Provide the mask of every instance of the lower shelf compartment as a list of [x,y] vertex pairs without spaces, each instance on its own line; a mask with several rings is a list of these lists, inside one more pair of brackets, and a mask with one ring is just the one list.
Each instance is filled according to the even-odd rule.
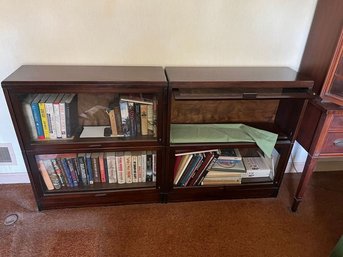
[[47,194],[41,198],[37,200],[39,210],[55,209],[62,208],[86,207],[93,206],[125,205],[126,204],[157,203],[161,202],[161,195],[159,190],[155,188],[143,188],[135,190],[129,189],[131,190],[103,191],[99,192],[93,191],[89,192],[77,192],[58,194]]
[[209,186],[203,187],[203,186],[188,188],[176,188],[172,190],[168,193],[168,197],[167,202],[195,201],[210,200],[238,199],[249,198],[263,198],[276,197],[279,191],[279,187],[272,185],[264,187],[259,188],[253,187],[242,188],[242,186],[231,185],[229,186],[214,186],[216,187]]

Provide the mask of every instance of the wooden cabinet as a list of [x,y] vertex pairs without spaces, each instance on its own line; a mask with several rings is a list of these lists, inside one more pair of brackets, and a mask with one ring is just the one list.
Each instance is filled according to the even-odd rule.
[[[163,177],[163,166],[165,162],[165,116],[167,85],[163,69],[158,67],[58,66],[22,66],[2,82],[4,92],[19,141],[39,209],[116,204],[159,202]],[[116,111],[115,121],[122,131],[105,135],[105,128],[111,128],[110,111]],[[126,165],[130,166],[130,174],[119,173],[119,164],[121,169]],[[52,183],[47,183],[50,177]]]
[[317,4],[316,10],[302,60],[299,71],[313,78],[315,83],[314,90],[321,98],[318,97],[310,102],[306,110],[305,114],[297,140],[308,152],[308,156],[305,165],[294,199],[292,206],[292,211],[297,211],[299,205],[302,200],[305,193],[306,187],[316,167],[318,160],[322,158],[343,157],[343,61],[343,35],[342,31],[343,17],[343,2],[340,0],[319,0]]
[[[39,209],[138,203],[257,197],[275,197],[280,187],[289,156],[308,102],[313,96],[312,90],[313,82],[288,68],[169,67],[164,70],[159,67],[57,66],[22,66],[1,83],[19,141]],[[213,124],[230,125],[244,124],[255,131],[263,130],[275,136],[275,149],[271,149],[276,157],[270,165],[271,169],[267,175],[241,178],[238,184],[201,185],[181,186],[174,183],[175,155],[186,152],[231,149],[238,149],[243,157],[249,157],[252,152],[256,154],[260,146],[253,140],[244,140],[226,141],[216,137],[214,142],[194,141],[177,142],[171,136],[176,124],[191,125]],[[332,120],[332,130],[342,122],[338,116]],[[339,145],[336,138],[329,137],[327,142]],[[205,130],[205,138],[209,135]]]
[[[166,148],[169,161],[166,177],[166,184],[168,201],[200,200],[255,197],[275,197],[278,192],[292,147],[298,132],[300,122],[308,100],[313,97],[312,91],[313,81],[308,80],[289,68],[275,68],[195,67],[167,67],[166,72],[169,83],[169,105],[168,116],[170,121],[167,128],[168,144]],[[271,176],[242,178],[241,183],[236,184],[198,185],[188,184],[184,186],[179,185],[175,176],[176,164],[176,157],[179,153],[206,151],[206,149],[238,149],[244,158],[248,152],[256,152],[258,148],[256,142],[247,142],[243,140],[215,141],[209,142],[205,139],[211,136],[211,131],[203,131],[194,133],[190,142],[186,139],[181,142],[170,136],[174,134],[175,125],[186,125],[190,129],[199,125],[215,124],[219,127],[223,124],[240,124],[242,123],[277,134],[275,149],[279,156],[279,160]]]

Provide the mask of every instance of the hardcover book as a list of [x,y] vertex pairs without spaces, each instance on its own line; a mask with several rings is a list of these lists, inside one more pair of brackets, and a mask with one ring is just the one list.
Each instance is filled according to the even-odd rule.
[[125,176],[126,178],[125,172],[124,155],[124,153],[122,152],[117,152],[116,155],[116,166],[117,176],[118,184],[124,184],[125,182]]
[[32,101],[34,100],[37,95],[38,94],[29,94],[24,100],[22,104],[23,108],[23,111],[25,118],[26,123],[29,130],[31,139],[36,139],[38,138],[37,131],[33,114],[31,106]]

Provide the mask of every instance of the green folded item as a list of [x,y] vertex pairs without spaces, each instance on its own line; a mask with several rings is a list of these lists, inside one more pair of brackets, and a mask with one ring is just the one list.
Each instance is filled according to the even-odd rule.
[[231,142],[255,142],[262,151],[269,157],[270,157],[276,143],[278,135],[267,131],[258,129],[242,124],[171,124],[171,133],[170,137],[171,143],[208,143]]

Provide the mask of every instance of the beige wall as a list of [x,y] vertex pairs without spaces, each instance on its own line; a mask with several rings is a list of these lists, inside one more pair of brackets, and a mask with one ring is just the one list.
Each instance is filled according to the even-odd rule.
[[[297,69],[301,58],[317,0],[182,0],[98,0],[94,1],[82,0],[57,1],[53,0],[0,0],[0,80],[2,80],[20,65],[25,64],[72,64],[139,65],[209,65],[244,66],[287,66]],[[25,170],[9,116],[6,108],[1,108],[0,139],[0,143],[12,143],[18,160],[18,165],[14,167],[0,167],[0,171],[9,171],[14,172]],[[3,94],[0,94],[0,105],[4,106]]]

